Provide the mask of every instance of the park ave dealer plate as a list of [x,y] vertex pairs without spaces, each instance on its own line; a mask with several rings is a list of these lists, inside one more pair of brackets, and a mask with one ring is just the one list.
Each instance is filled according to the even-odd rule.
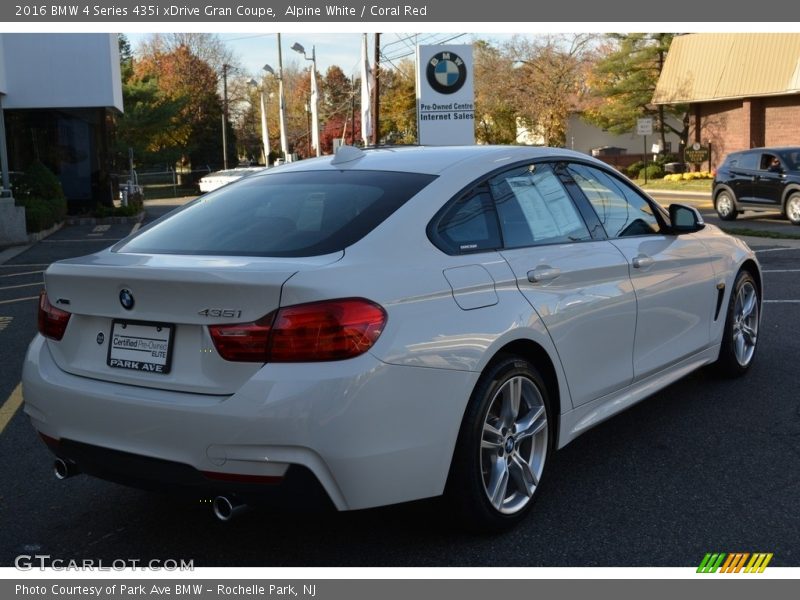
[[111,336],[107,363],[110,367],[165,374],[170,371],[174,325],[159,323],[136,322],[115,320],[112,324]]

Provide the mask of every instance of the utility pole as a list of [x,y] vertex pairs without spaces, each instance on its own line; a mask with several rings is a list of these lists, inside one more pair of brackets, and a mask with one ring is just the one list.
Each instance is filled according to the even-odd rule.
[[230,67],[228,64],[223,64],[222,68],[223,70],[223,104],[222,127],[223,160],[223,168],[228,169],[227,140],[227,132],[226,134],[228,115],[228,106],[227,83],[227,72]]
[[379,80],[380,74],[380,33],[375,33],[374,63],[374,87],[373,114],[373,145],[376,146],[379,144],[379,130],[380,126],[379,113],[379,106],[380,84]]
[[351,145],[355,146],[355,77],[353,74],[351,77],[351,114],[350,118],[351,122]]

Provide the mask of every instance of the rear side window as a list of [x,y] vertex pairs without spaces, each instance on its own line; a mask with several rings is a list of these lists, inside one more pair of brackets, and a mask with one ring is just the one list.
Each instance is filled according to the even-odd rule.
[[526,247],[541,244],[564,243],[591,239],[590,233],[566,190],[549,165],[540,164],[518,168],[493,178],[490,182],[502,228],[504,244],[506,248]]
[[738,167],[742,169],[753,170],[757,170],[759,167],[759,162],[760,154],[756,153],[746,153],[739,156]]
[[117,252],[134,253],[296,257],[322,255],[342,250],[361,239],[436,177],[424,174],[370,171],[308,171],[249,177],[201,197],[171,216],[144,229],[132,239],[114,248]]

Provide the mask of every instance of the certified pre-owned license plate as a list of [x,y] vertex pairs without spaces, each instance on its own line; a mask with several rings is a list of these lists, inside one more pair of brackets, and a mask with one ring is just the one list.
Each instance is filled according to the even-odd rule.
[[169,373],[171,362],[172,340],[174,332],[174,325],[168,324],[121,321],[115,320],[112,324],[111,336],[107,364],[111,367],[164,374]]

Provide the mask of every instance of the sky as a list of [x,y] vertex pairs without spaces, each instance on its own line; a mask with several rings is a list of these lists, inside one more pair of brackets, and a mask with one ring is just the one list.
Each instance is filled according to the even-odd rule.
[[[331,65],[338,65],[346,75],[360,75],[361,33],[317,33],[311,34],[282,32],[283,63],[286,68],[293,63],[301,69],[306,68],[304,57],[290,48],[296,42],[304,47],[308,57],[315,46],[318,71],[324,73]],[[468,44],[477,39],[486,39],[497,43],[511,38],[512,34],[451,33],[382,33],[381,46],[383,54],[393,64],[404,58],[413,59],[415,42],[426,44],[446,42],[452,44]],[[244,68],[246,77],[259,75],[264,64],[269,64],[277,71],[277,35],[273,33],[237,33],[221,33],[219,36],[235,54]],[[138,32],[125,34],[135,51],[140,42],[151,34]],[[374,54],[374,33],[368,35],[369,60],[372,65]]]

